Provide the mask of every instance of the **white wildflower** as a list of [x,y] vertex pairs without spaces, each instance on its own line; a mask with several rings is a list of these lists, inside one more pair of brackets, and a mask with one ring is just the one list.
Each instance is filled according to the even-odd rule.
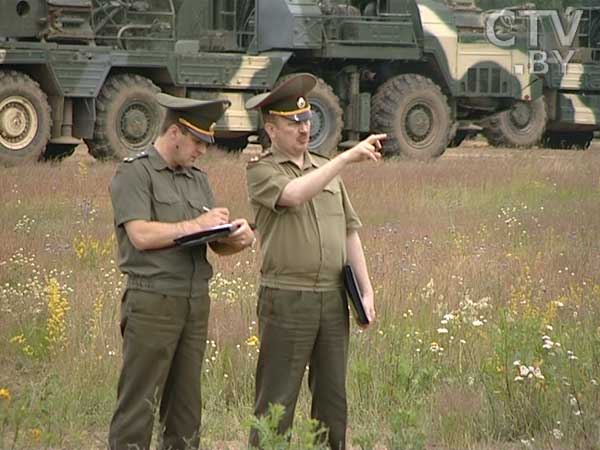
[[574,407],[577,406],[577,399],[572,395],[568,396],[570,397],[569,399],[570,405]]
[[559,429],[556,428],[552,430],[553,437],[558,440],[562,439],[563,435],[564,436],[563,432]]

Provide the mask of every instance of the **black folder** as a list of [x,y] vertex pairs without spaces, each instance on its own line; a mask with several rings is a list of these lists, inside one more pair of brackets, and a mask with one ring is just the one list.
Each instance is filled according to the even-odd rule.
[[222,225],[216,226],[202,231],[178,237],[174,241],[177,246],[186,247],[192,247],[205,244],[220,238],[226,237],[238,228],[240,226],[229,223]]
[[369,322],[362,301],[362,295],[352,268],[350,265],[344,265],[343,270],[343,274],[344,284],[347,291],[351,306],[358,323],[362,325],[367,325]]

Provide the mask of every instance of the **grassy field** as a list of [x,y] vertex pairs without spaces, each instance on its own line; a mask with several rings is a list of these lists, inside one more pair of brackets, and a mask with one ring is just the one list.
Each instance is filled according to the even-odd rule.
[[[354,449],[542,449],[547,450],[600,449],[600,152],[531,152],[513,152],[502,158],[444,158],[430,164],[393,161],[352,167],[343,175],[364,225],[361,233],[376,293],[378,320],[366,333],[352,327],[349,379],[350,420],[349,441]],[[58,165],[41,165],[1,170],[0,180],[0,448],[105,449],[106,432],[115,400],[121,341],[118,329],[118,310],[123,280],[114,264],[115,245],[107,186],[116,166],[78,156]],[[213,259],[216,275],[211,287],[213,306],[202,384],[204,400],[203,449],[242,449],[251,412],[257,347],[255,309],[259,257],[251,250],[229,258]],[[216,153],[200,164],[209,174],[219,204],[228,206],[234,216],[250,216],[244,181],[245,155],[233,157]],[[299,409],[300,417],[308,416],[309,396],[303,387]]]

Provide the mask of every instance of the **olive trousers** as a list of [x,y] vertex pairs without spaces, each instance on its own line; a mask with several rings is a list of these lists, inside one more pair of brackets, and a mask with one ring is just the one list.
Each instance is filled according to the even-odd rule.
[[[347,369],[349,326],[349,315],[345,291],[341,289],[323,292],[285,290],[260,287],[257,311],[259,320],[260,350],[256,374],[255,416],[259,417],[267,414],[270,404],[281,404],[286,409],[277,431],[282,434],[292,426],[297,399],[306,367],[309,366],[308,382],[312,397],[311,417],[318,420],[328,431],[328,445],[334,450],[345,450],[347,415],[346,388],[345,384]],[[252,447],[260,448],[260,438],[256,429],[251,429],[249,442]]]
[[149,450],[154,419],[157,411],[161,428],[158,448],[166,450],[185,450],[198,448],[201,417],[201,391],[200,387],[201,369],[206,343],[210,303],[207,285],[198,298],[178,297],[128,288],[123,297],[121,307],[121,331],[123,338],[123,363],[118,385],[117,404],[109,429],[109,449],[114,450]]

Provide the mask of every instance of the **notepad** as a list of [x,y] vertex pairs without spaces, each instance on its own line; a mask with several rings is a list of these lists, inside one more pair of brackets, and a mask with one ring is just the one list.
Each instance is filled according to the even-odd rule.
[[190,247],[203,245],[221,238],[226,237],[239,228],[240,225],[228,223],[213,227],[194,233],[184,235],[174,239],[174,243],[178,246],[185,247]]

